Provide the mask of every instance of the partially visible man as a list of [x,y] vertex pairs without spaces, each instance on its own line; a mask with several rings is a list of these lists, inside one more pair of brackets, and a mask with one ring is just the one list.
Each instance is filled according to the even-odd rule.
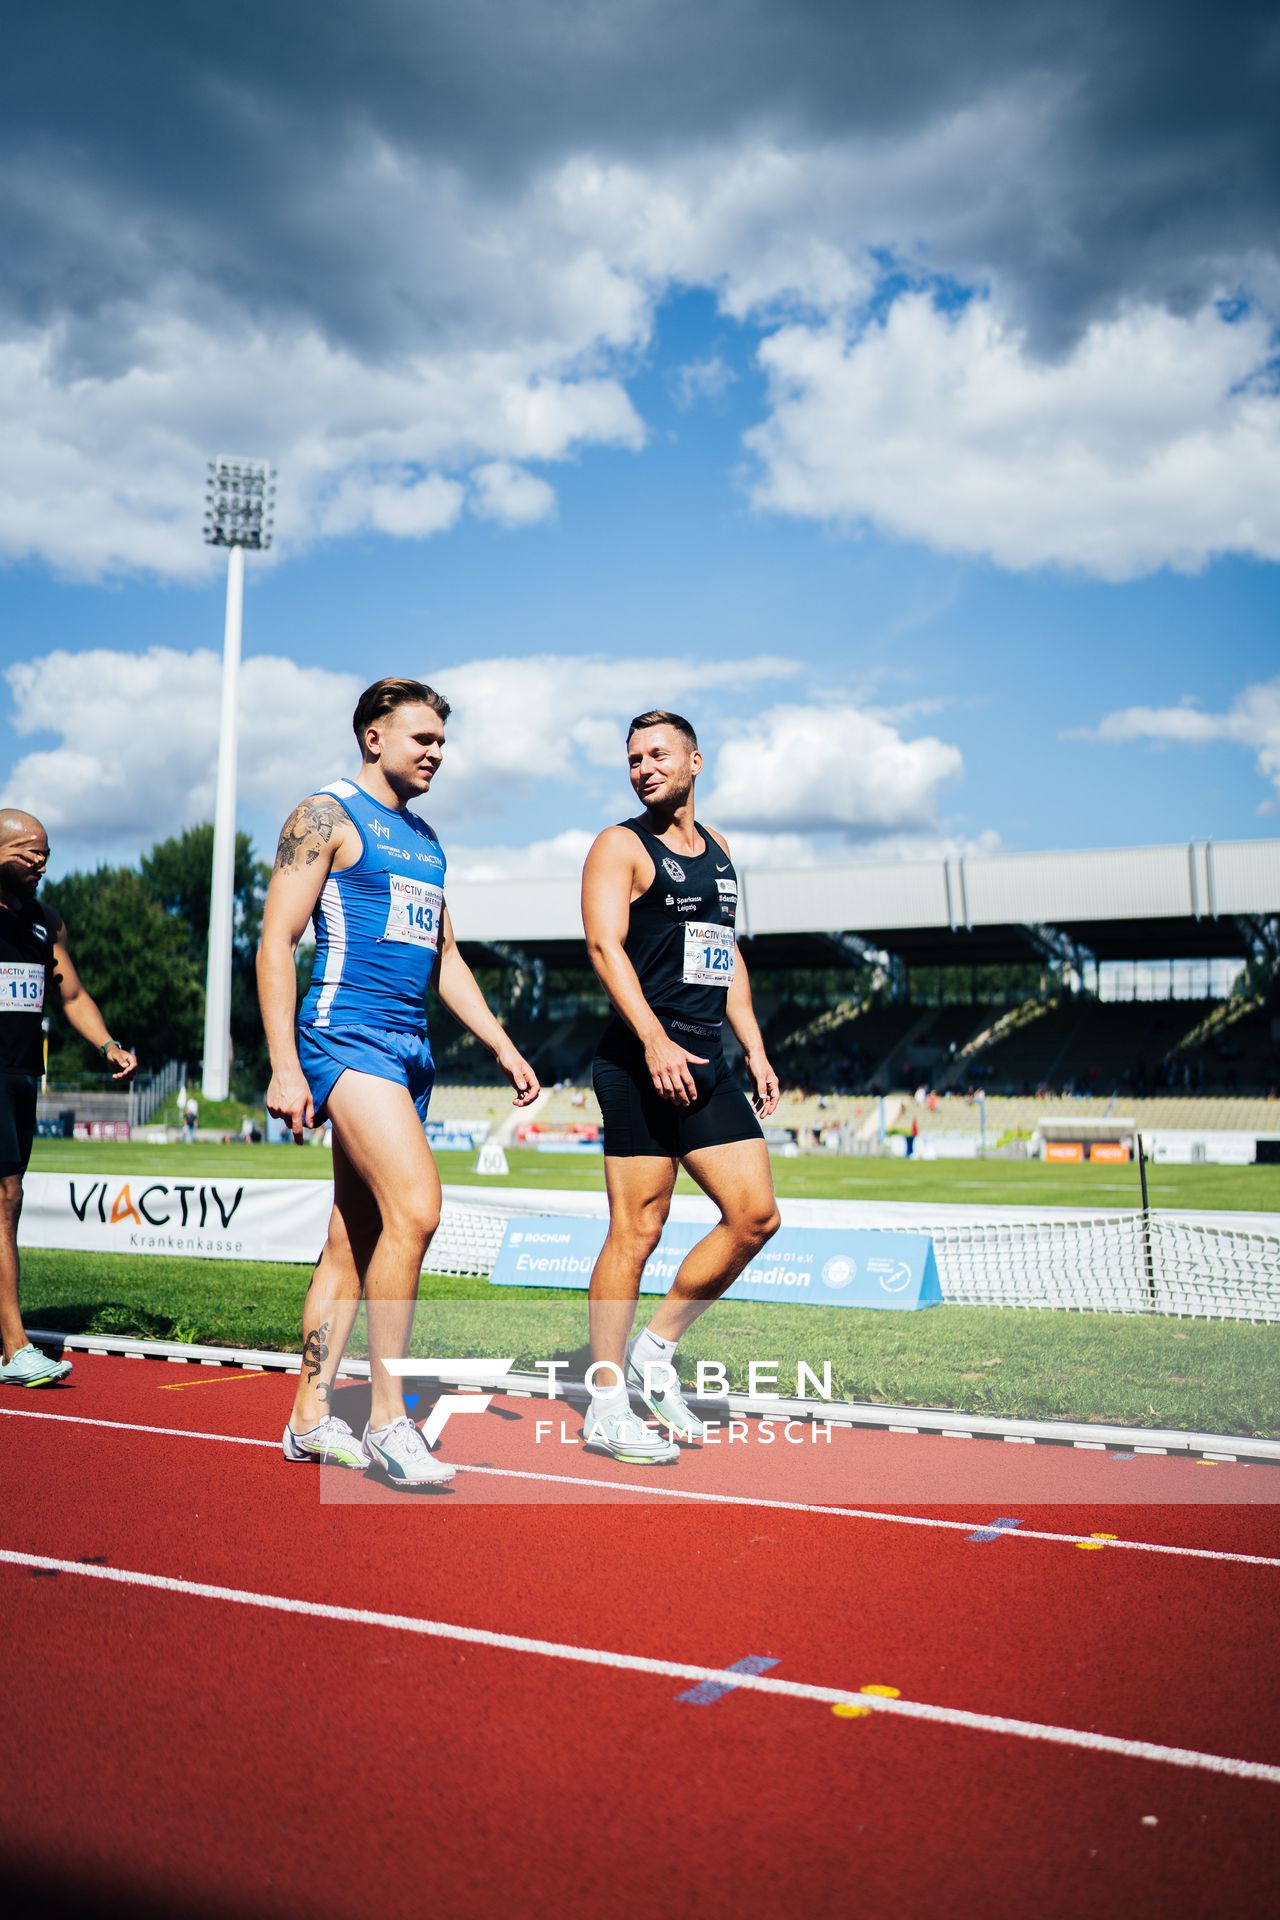
[[111,1037],[97,1004],[82,985],[67,947],[67,930],[59,915],[36,899],[49,857],[48,837],[40,821],[24,811],[0,810],[0,1338],[3,1348],[0,1383],[32,1387],[51,1384],[70,1373],[70,1361],[50,1359],[28,1341],[19,1310],[19,1258],[17,1242],[23,1183],[35,1132],[38,1088],[43,1069],[43,1016],[51,985],[57,988],[70,1026],[110,1063],[115,1081],[126,1084],[137,1070],[136,1056]]

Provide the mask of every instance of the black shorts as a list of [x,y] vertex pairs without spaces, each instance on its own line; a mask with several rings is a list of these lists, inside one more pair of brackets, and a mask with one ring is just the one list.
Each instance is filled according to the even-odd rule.
[[659,1015],[670,1036],[691,1053],[708,1056],[706,1066],[691,1066],[698,1097],[692,1106],[681,1107],[657,1094],[644,1061],[643,1046],[621,1021],[611,1022],[601,1040],[592,1070],[593,1087],[602,1112],[605,1156],[632,1157],[648,1156],[680,1159],[699,1149],[764,1137],[758,1119],[724,1059],[719,1030]]
[[0,1070],[0,1177],[24,1174],[29,1162],[36,1125],[38,1075]]

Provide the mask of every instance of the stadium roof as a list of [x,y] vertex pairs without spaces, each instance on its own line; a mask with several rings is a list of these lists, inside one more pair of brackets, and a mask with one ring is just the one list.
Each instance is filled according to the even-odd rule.
[[[756,965],[829,966],[856,955],[860,943],[898,956],[909,965],[1006,964],[1079,947],[1101,960],[1247,956],[1270,918],[1280,913],[1280,839],[867,863],[813,868],[740,868],[740,932]],[[456,935],[477,961],[494,948],[511,948],[561,966],[584,960],[576,878],[452,883],[447,891]]]

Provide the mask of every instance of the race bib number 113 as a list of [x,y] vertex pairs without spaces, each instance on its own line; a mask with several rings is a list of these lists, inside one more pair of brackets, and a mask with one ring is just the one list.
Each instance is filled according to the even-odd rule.
[[42,964],[4,963],[0,965],[0,1014],[18,1012],[39,1013],[43,1011],[45,992],[45,969]]
[[392,874],[388,876],[390,889],[390,906],[383,939],[437,951],[443,906],[443,891],[440,887],[412,878]]

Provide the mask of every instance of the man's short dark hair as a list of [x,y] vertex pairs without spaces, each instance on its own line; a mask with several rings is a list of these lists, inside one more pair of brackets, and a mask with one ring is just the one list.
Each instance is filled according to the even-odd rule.
[[439,693],[428,685],[413,679],[386,677],[372,684],[361,695],[353,715],[353,729],[363,757],[365,747],[364,732],[398,707],[411,704],[426,705],[436,712],[442,721],[447,721],[451,712],[450,703]]
[[686,718],[674,712],[663,710],[652,710],[637,716],[630,722],[627,732],[627,742],[636,731],[662,725],[669,725],[685,737],[692,748],[697,749],[698,743],[694,727]]

